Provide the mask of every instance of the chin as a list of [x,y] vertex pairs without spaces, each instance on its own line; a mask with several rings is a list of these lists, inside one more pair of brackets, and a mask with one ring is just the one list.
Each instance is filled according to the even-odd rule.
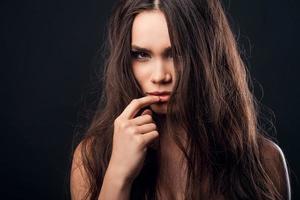
[[165,103],[159,103],[153,104],[150,106],[151,110],[157,114],[166,114],[167,112],[167,102]]

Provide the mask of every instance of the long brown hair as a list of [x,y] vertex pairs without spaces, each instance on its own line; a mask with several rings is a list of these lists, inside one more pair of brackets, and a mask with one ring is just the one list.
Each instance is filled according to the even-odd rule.
[[[226,199],[244,199],[267,200],[281,199],[280,194],[268,174],[260,152],[263,141],[266,136],[258,122],[258,104],[250,90],[251,82],[249,73],[239,53],[239,49],[221,4],[218,0],[162,0],[158,2],[151,0],[120,0],[115,6],[109,21],[105,52],[105,58],[102,93],[97,109],[82,141],[83,164],[88,176],[90,186],[87,195],[91,199],[97,199],[110,158],[112,147],[112,138],[114,121],[129,103],[132,99],[142,97],[141,89],[135,79],[131,70],[131,28],[136,15],[146,10],[159,9],[164,13],[168,26],[176,74],[176,83],[168,105],[166,124],[171,136],[182,151],[187,162],[187,172],[186,199],[210,199],[221,193]],[[134,182],[131,192],[131,199],[155,199],[154,195],[157,172],[156,158],[153,152],[149,150],[143,169]],[[209,176],[209,190],[204,192],[201,186],[204,176]],[[177,130],[184,130],[187,138],[187,147],[182,143]]]

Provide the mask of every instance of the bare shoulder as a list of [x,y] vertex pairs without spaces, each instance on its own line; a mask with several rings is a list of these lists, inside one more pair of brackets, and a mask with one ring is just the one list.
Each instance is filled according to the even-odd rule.
[[88,190],[88,181],[87,174],[84,167],[83,162],[83,156],[82,152],[84,147],[83,142],[80,142],[77,146],[73,154],[72,165],[70,175],[70,188],[71,196],[72,200],[83,199],[85,196]]
[[284,200],[287,199],[291,199],[291,193],[289,176],[289,172],[285,156],[281,148],[274,142],[268,139],[264,139],[260,148],[262,157],[266,167],[267,172],[271,178],[273,182],[281,194],[284,198]]

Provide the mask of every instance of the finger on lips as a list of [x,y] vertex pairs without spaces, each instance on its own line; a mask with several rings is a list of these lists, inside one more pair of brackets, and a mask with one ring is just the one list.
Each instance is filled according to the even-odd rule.
[[125,118],[130,118],[134,117],[141,108],[148,106],[154,103],[159,101],[160,99],[159,97],[155,96],[144,96],[146,97],[141,97],[143,98],[133,100],[125,109],[123,113]]

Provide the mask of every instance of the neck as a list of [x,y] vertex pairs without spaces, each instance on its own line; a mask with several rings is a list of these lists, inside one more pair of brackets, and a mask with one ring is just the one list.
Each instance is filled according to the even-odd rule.
[[[181,151],[177,146],[174,141],[172,137],[173,132],[169,133],[167,130],[166,123],[166,115],[162,115],[154,114],[153,118],[157,126],[157,130],[159,133],[159,138],[156,144],[156,150],[158,162],[158,169],[157,190],[161,193],[163,199],[168,199],[163,196],[166,194],[171,194],[175,195],[174,198],[167,198],[170,199],[175,199],[175,196],[177,196],[177,199],[184,199],[180,196],[185,193],[184,192],[187,177],[186,172],[187,174],[186,162]],[[180,136],[185,142],[185,135],[182,130]]]
[[[179,148],[176,144],[172,137],[172,133],[168,132],[166,125],[166,115],[154,114],[153,118],[157,126],[157,130],[159,133],[159,138],[156,144],[156,149],[158,154],[159,160],[159,162],[163,165],[165,164],[163,163],[177,162],[181,155],[181,152]],[[183,131],[180,136],[183,140]]]
[[183,197],[178,197],[184,193],[185,184],[186,180],[186,168],[182,153],[175,143],[172,137],[172,133],[167,132],[166,125],[166,115],[156,115],[154,119],[156,123],[159,134],[159,139],[157,148],[158,168],[158,175],[157,186],[159,190],[166,194],[173,194],[180,199]]

